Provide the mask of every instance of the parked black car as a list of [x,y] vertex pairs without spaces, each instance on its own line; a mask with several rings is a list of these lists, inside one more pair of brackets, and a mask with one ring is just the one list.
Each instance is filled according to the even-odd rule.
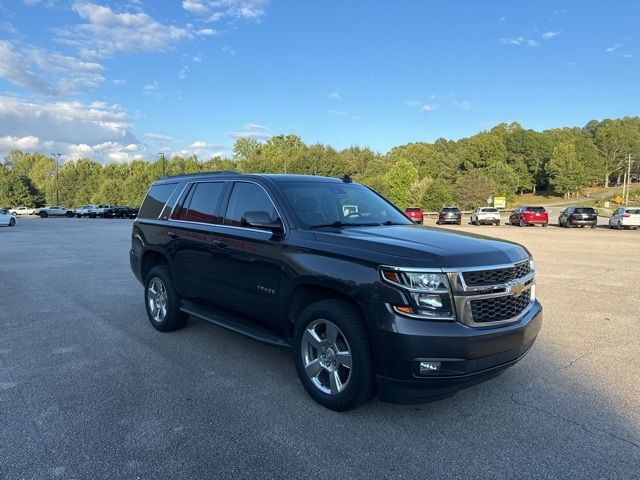
[[438,212],[438,218],[436,222],[439,225],[449,223],[453,223],[461,225],[462,215],[461,211],[457,207],[449,206],[445,206]]
[[558,226],[569,228],[576,226],[582,227],[589,226],[592,228],[596,228],[598,219],[597,218],[597,211],[591,207],[572,206],[565,209],[558,217]]
[[345,179],[291,175],[255,175],[225,172],[163,178],[152,185],[133,225],[130,263],[135,276],[144,286],[145,307],[151,324],[160,332],[183,328],[190,314],[268,344],[292,349],[297,372],[306,391],[319,403],[335,411],[353,408],[377,394],[383,401],[420,402],[442,397],[491,377],[518,361],[533,344],[542,324],[542,309],[535,296],[535,268],[529,251],[516,243],[414,225],[399,209],[369,188]]

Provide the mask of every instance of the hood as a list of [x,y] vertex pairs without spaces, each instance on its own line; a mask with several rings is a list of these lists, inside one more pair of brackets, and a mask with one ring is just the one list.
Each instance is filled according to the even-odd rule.
[[390,257],[391,262],[397,259],[395,264],[399,266],[411,266],[429,268],[450,268],[471,267],[512,263],[528,258],[530,254],[524,247],[516,243],[474,234],[456,232],[444,229],[414,225],[400,225],[398,226],[363,227],[348,227],[315,232],[316,239],[323,243],[371,252]]

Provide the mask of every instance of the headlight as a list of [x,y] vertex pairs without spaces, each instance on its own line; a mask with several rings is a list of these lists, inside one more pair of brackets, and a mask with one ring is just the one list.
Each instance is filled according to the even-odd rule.
[[395,285],[406,291],[412,305],[393,306],[394,310],[399,313],[425,319],[442,320],[455,320],[449,283],[446,275],[442,273],[408,271],[394,268],[382,267],[381,274],[384,281]]
[[535,271],[535,263],[532,257],[531,257],[529,261],[530,272],[531,271]]

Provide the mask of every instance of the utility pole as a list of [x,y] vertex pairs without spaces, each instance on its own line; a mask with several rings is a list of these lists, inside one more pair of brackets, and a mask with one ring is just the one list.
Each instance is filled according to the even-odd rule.
[[60,206],[59,197],[59,184],[58,180],[59,176],[59,159],[61,155],[60,153],[52,153],[51,155],[55,158],[56,164],[56,205]]
[[628,205],[630,189],[631,177],[631,173],[632,157],[631,153],[629,153],[628,158],[628,163],[626,177],[626,197],[623,193],[624,203],[626,205]]
[[162,175],[163,177],[166,176],[165,173],[165,156],[164,152],[163,152],[156,154],[159,155],[160,155],[162,160]]

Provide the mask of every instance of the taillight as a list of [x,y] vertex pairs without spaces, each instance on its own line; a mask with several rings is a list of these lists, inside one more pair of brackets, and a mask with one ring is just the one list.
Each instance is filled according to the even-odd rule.
[[622,215],[624,216],[622,217],[628,218],[626,217],[630,217],[630,214],[626,213]]

